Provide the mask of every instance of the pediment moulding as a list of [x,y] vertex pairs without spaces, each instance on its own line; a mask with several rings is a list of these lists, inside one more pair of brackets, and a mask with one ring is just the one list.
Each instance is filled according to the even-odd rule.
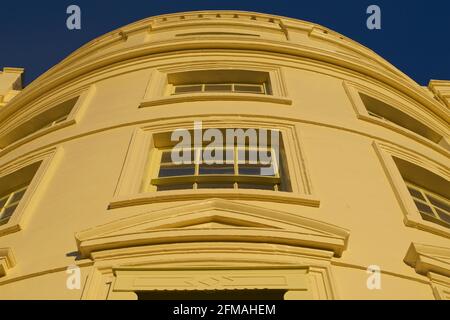
[[76,238],[79,250],[83,257],[92,258],[94,252],[157,245],[212,242],[219,243],[241,242],[246,243],[259,243],[325,250],[330,252],[337,257],[341,256],[347,245],[349,234],[347,230],[330,224],[293,214],[271,209],[220,199],[212,199],[204,201],[145,213],[121,219],[77,233]]

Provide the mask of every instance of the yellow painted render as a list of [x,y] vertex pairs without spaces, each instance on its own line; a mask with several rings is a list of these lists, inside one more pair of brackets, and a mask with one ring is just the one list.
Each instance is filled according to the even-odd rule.
[[[429,87],[422,87],[369,49],[331,30],[312,23],[266,14],[235,11],[201,11],[152,17],[123,27],[88,43],[23,89],[19,85],[22,70],[6,68],[0,74],[0,138],[33,116],[73,97],[81,96],[66,123],[36,132],[0,150],[0,178],[34,159],[44,162],[34,181],[35,187],[10,230],[0,226],[0,299],[137,299],[135,292],[150,288],[154,290],[180,290],[239,289],[246,285],[254,289],[277,288],[288,290],[287,299],[450,299],[450,230],[417,222],[398,191],[399,174],[388,170],[391,152],[402,154],[449,180],[449,149],[397,127],[366,120],[359,113],[349,91],[364,89],[382,99],[392,100],[449,141],[449,81],[431,81]],[[165,192],[145,191],[140,187],[147,171],[149,144],[154,134],[191,126],[201,119],[205,127],[280,128],[288,150],[288,166],[295,192],[240,190],[186,190]],[[164,94],[167,74],[184,71],[238,69],[269,72],[276,88],[272,96],[245,94],[190,94],[173,97]],[[67,268],[73,265],[81,266],[81,290],[66,289]],[[369,290],[366,285],[370,265],[381,267],[381,290]],[[211,283],[209,277],[243,279],[253,272],[254,280]],[[195,228],[199,221],[221,224],[220,230]],[[174,279],[187,278],[193,285],[189,288]],[[159,277],[173,281],[165,289]],[[173,222],[173,227],[164,226],[165,220]],[[242,222],[237,228],[231,217]]]

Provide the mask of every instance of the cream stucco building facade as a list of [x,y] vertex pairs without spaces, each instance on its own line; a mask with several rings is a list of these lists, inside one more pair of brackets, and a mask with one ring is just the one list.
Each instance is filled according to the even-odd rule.
[[[372,51],[338,33],[313,23],[273,15],[232,11],[206,11],[165,15],[149,18],[121,28],[88,43],[22,90],[22,69],[4,68],[0,76],[0,299],[151,299],[210,294],[214,297],[264,297],[292,299],[450,299],[449,127],[450,81],[431,81],[428,87],[422,87]],[[210,171],[198,165],[180,167],[166,159],[165,154],[173,145],[169,135],[180,127],[190,129],[200,120],[204,128],[277,129],[280,135],[279,175],[259,176],[253,168],[237,162]],[[74,266],[79,267],[80,289],[67,288],[68,278],[78,274]],[[381,273],[370,274],[369,266],[379,266]]]

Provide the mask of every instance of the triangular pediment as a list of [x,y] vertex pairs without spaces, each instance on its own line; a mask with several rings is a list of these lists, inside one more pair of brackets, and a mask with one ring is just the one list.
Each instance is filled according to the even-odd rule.
[[115,221],[77,233],[76,236],[80,251],[85,256],[94,251],[115,249],[132,246],[186,242],[212,242],[219,241],[224,242],[231,241],[258,242],[307,246],[335,251],[335,255],[340,255],[345,248],[348,235],[347,231],[341,228],[315,220],[276,210],[249,205],[221,199],[212,199],[192,204],[177,206],[155,211],[147,212]]

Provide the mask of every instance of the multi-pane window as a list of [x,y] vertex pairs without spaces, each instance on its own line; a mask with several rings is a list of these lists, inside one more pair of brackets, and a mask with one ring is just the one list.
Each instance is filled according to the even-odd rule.
[[[151,180],[151,185],[156,187],[157,191],[162,191],[188,189],[253,189],[279,191],[290,191],[290,187],[284,150],[270,146],[262,147],[253,147],[236,145],[229,147],[215,148],[215,152],[221,152],[223,161],[218,163],[201,159],[207,150],[206,146],[188,149],[192,161],[185,163],[173,161],[172,148],[162,148],[158,150],[159,169],[155,178]],[[264,154],[263,160],[259,155]]]
[[0,149],[7,147],[8,145],[35,133],[41,130],[56,126],[61,123],[62,123],[68,119],[71,113],[77,102],[79,97],[77,97],[59,104],[56,106],[37,115],[25,122],[20,125],[11,131],[5,134],[0,137]]
[[177,85],[173,85],[172,91],[172,95],[191,93],[214,92],[221,92],[242,93],[269,94],[264,83],[259,84],[243,83],[217,83],[211,84],[201,83],[199,84]]
[[167,74],[167,89],[166,94],[171,95],[175,95],[195,93],[241,93],[265,95],[273,95],[271,77],[269,72],[250,70],[228,69],[220,69],[216,70],[196,70]]
[[419,212],[424,220],[431,221],[442,225],[450,228],[450,205],[449,200],[435,193],[431,192],[412,183],[407,182],[407,186],[410,193]]
[[425,124],[406,113],[380,100],[374,98],[363,93],[359,94],[368,114],[372,117],[377,118],[388,123],[400,126],[425,138],[446,148],[447,146],[445,138],[440,134]]
[[28,186],[24,186],[6,194],[0,197],[0,225],[3,225],[7,223],[14,212],[18,206],[20,201],[23,197],[26,191]]

